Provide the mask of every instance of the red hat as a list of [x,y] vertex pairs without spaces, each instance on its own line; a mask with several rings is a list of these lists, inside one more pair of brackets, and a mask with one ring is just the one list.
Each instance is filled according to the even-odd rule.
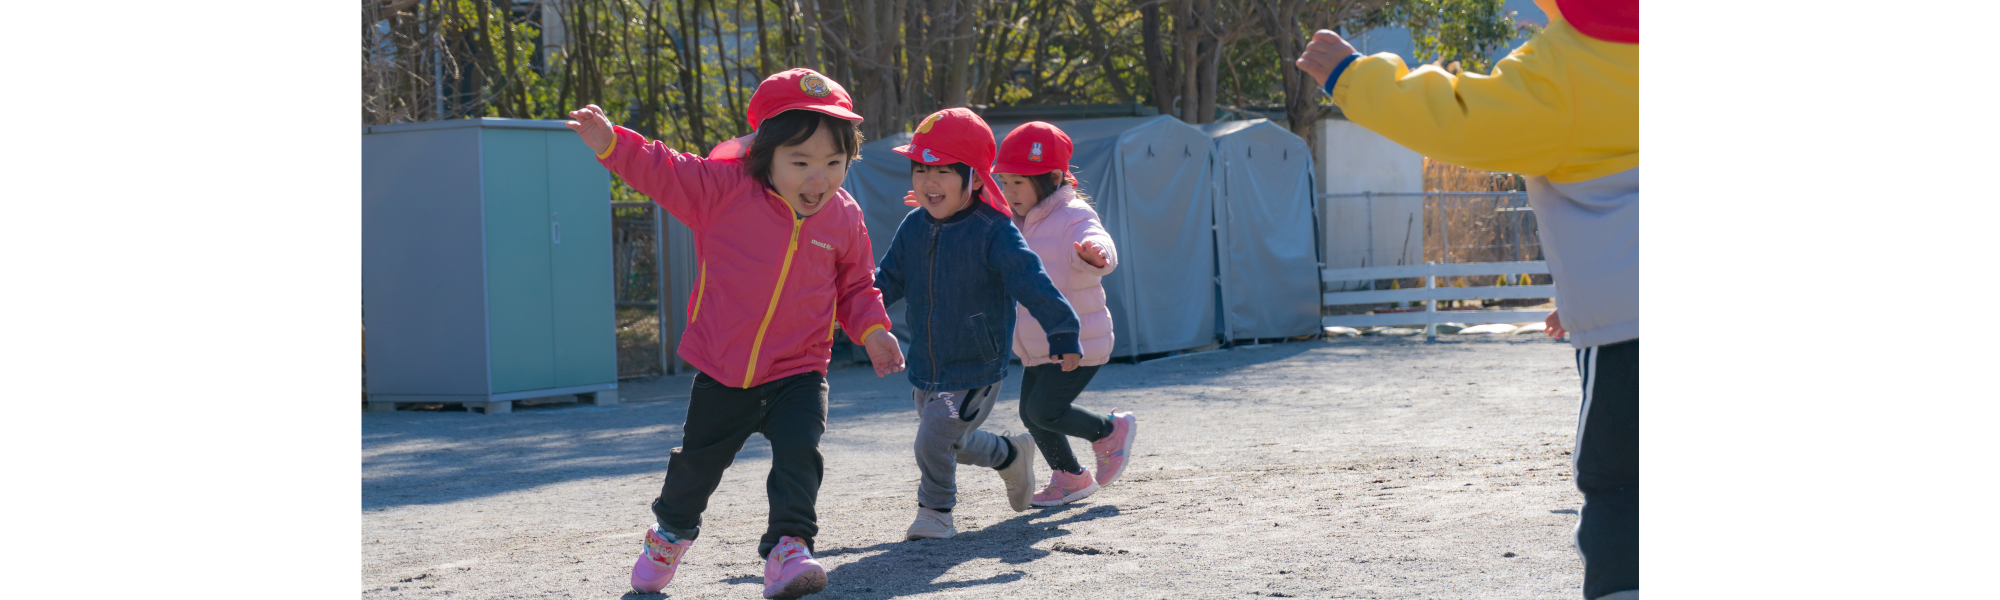
[[1604,41],[1634,44],[1639,43],[1639,0],[1555,0],[1561,17],[1586,36]]
[[853,104],[845,89],[831,79],[810,69],[796,68],[771,75],[764,80],[753,94],[746,110],[746,116],[753,130],[750,134],[722,142],[711,149],[708,155],[708,159],[729,160],[740,159],[747,154],[757,129],[763,120],[789,110],[800,109],[817,111],[844,119],[859,122],[864,119],[852,110]]
[[923,120],[916,129],[909,145],[895,147],[893,151],[930,166],[964,162],[982,180],[985,192],[980,195],[986,203],[1005,215],[1012,216],[998,185],[991,176],[993,161],[996,149],[992,130],[981,118],[966,108],[949,108],[932,114]]
[[1058,171],[1067,173],[1073,150],[1072,140],[1061,130],[1048,122],[1034,121],[1019,126],[1007,135],[1000,145],[995,172],[1029,176]]
[[764,120],[787,110],[800,109],[817,111],[847,120],[859,122],[864,118],[853,111],[853,103],[847,91],[837,82],[811,69],[796,68],[774,74],[764,79],[752,96],[746,110],[746,116],[753,130]]

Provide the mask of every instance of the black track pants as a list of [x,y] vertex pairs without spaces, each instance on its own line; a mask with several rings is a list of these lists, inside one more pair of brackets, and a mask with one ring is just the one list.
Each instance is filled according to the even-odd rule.
[[822,373],[807,372],[748,388],[731,388],[702,373],[694,381],[681,447],[673,449],[662,490],[651,507],[661,528],[684,539],[693,540],[699,535],[702,514],[725,472],[752,433],[762,433],[771,444],[772,462],[766,485],[770,511],[768,528],[760,541],[759,554],[765,556],[781,536],[799,537],[811,547],[817,528],[815,508],[817,493],[823,479],[823,459],[817,445],[826,427],[828,386]]
[[1585,498],[1576,532],[1576,545],[1585,562],[1584,598],[1589,599],[1639,587],[1639,343],[1637,339],[1576,351],[1584,391],[1573,463],[1576,485]]
[[1051,469],[1075,473],[1081,469],[1067,438],[1076,437],[1089,441],[1100,440],[1112,432],[1112,424],[1109,417],[1074,408],[1073,403],[1098,371],[1099,366],[1081,366],[1070,372],[1063,372],[1059,364],[1045,364],[1026,368],[1023,373],[1020,412],[1024,426],[1032,435]]

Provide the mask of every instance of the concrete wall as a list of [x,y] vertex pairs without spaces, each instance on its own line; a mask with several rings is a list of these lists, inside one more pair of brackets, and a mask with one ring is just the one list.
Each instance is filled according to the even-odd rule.
[[[1422,197],[1407,196],[1380,198],[1327,198],[1320,203],[1323,244],[1327,268],[1347,268],[1421,263],[1423,243]],[[1322,193],[1331,194],[1370,192],[1423,192],[1423,156],[1351,122],[1335,117],[1320,121],[1317,131],[1322,158],[1317,176]],[[1358,288],[1365,282],[1329,282],[1329,291]]]

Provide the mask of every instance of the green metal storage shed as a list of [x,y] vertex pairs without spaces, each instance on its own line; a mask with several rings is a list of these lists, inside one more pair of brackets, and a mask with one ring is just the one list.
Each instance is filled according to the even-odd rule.
[[596,162],[592,152],[559,120],[467,119],[364,127],[363,137],[363,304],[368,410],[393,410],[396,402],[458,402],[491,414],[508,412],[513,400],[570,394],[584,395],[600,405],[617,402],[615,321],[612,274],[609,173]]

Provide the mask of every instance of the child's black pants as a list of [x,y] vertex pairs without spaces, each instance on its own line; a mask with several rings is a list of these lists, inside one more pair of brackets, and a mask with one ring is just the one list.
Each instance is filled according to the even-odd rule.
[[1045,364],[1025,368],[1023,373],[1020,412],[1024,426],[1032,435],[1051,469],[1075,473],[1082,469],[1071,449],[1067,437],[1078,437],[1088,441],[1100,440],[1112,432],[1112,424],[1109,417],[1074,408],[1073,403],[1097,372],[1099,366],[1080,366],[1069,372],[1063,372],[1059,364]]
[[728,387],[705,374],[698,374],[693,385],[681,446],[672,450],[663,489],[651,506],[661,528],[684,539],[693,540],[699,535],[701,516],[722,476],[752,433],[762,433],[771,444],[772,464],[766,483],[770,509],[768,527],[759,544],[759,556],[767,555],[782,535],[798,537],[811,547],[817,531],[815,504],[823,476],[823,458],[817,447],[826,426],[828,385],[823,374],[811,371],[745,389]]
[[1585,500],[1576,532],[1576,544],[1585,562],[1584,597],[1590,599],[1639,587],[1639,342],[1635,339],[1576,351],[1584,391],[1573,463],[1576,483]]

